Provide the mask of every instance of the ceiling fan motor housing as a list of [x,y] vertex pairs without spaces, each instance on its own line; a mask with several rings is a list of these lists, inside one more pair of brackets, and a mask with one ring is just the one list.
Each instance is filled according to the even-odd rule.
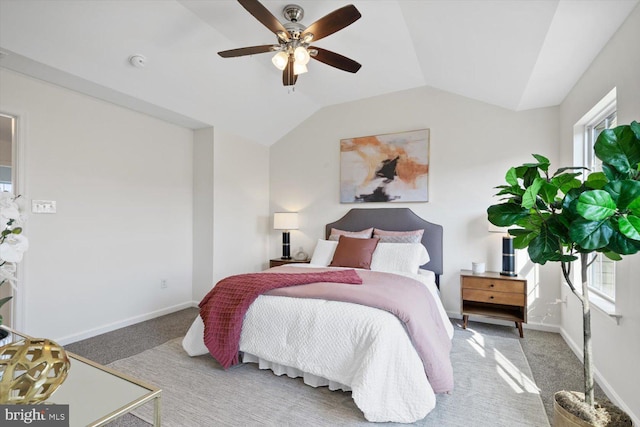
[[301,6],[294,4],[289,4],[284,7],[283,12],[284,17],[289,21],[294,22],[298,22],[303,19],[304,15],[304,11]]
[[293,39],[299,39],[300,36],[304,31],[307,28],[299,22],[304,16],[304,12],[302,8],[298,5],[290,4],[285,6],[283,10],[283,15],[288,22],[283,23],[283,25]]

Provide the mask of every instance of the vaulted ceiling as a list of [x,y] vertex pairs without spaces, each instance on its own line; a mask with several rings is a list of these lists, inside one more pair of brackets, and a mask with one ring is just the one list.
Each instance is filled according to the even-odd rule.
[[[558,105],[639,1],[629,0],[354,0],[363,17],[348,27],[316,43],[320,47],[340,53],[363,64],[358,74],[347,73],[313,60],[293,90],[282,86],[281,73],[271,63],[271,53],[223,60],[216,52],[246,46],[276,43],[276,37],[234,0],[0,0],[0,66],[8,68],[192,128],[216,126],[269,146],[319,109],[331,105],[427,85],[516,111]],[[284,23],[283,7],[293,1],[304,8],[302,24],[307,25],[349,2],[340,0],[263,0],[263,4]],[[145,68],[135,68],[128,61],[135,53],[147,57]]]

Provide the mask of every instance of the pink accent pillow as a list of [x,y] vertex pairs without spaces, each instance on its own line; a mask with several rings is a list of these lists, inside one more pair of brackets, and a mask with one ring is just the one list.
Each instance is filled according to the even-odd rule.
[[422,229],[411,231],[388,231],[375,228],[374,231],[374,237],[378,237],[380,240],[380,242],[391,243],[421,243],[424,230]]
[[369,228],[361,231],[354,232],[341,230],[333,228],[332,227],[330,235],[329,240],[337,241],[341,235],[344,235],[352,238],[367,239],[372,237],[373,228]]
[[372,257],[374,251],[378,243],[378,239],[374,238],[362,239],[364,238],[354,238],[342,235],[339,239],[330,267],[344,267],[370,269]]

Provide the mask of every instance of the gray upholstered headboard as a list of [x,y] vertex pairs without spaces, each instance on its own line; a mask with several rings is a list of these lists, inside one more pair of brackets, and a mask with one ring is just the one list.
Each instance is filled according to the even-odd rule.
[[331,228],[335,228],[348,231],[359,231],[371,227],[392,231],[410,231],[424,228],[422,243],[426,248],[430,257],[430,262],[420,267],[433,271],[436,275],[438,286],[439,284],[439,275],[443,274],[443,227],[429,222],[421,218],[408,208],[354,208],[337,221],[326,225],[326,239],[330,234]]

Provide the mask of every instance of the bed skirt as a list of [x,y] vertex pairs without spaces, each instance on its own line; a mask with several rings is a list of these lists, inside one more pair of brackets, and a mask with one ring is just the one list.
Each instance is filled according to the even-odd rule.
[[295,368],[283,365],[263,359],[249,353],[244,353],[242,359],[242,363],[254,363],[258,364],[258,368],[262,370],[271,370],[275,375],[279,376],[286,375],[291,378],[297,378],[302,377],[305,384],[314,387],[322,387],[327,386],[332,391],[338,390],[347,391],[351,391],[350,387],[335,381],[331,381],[322,377],[307,373]]

